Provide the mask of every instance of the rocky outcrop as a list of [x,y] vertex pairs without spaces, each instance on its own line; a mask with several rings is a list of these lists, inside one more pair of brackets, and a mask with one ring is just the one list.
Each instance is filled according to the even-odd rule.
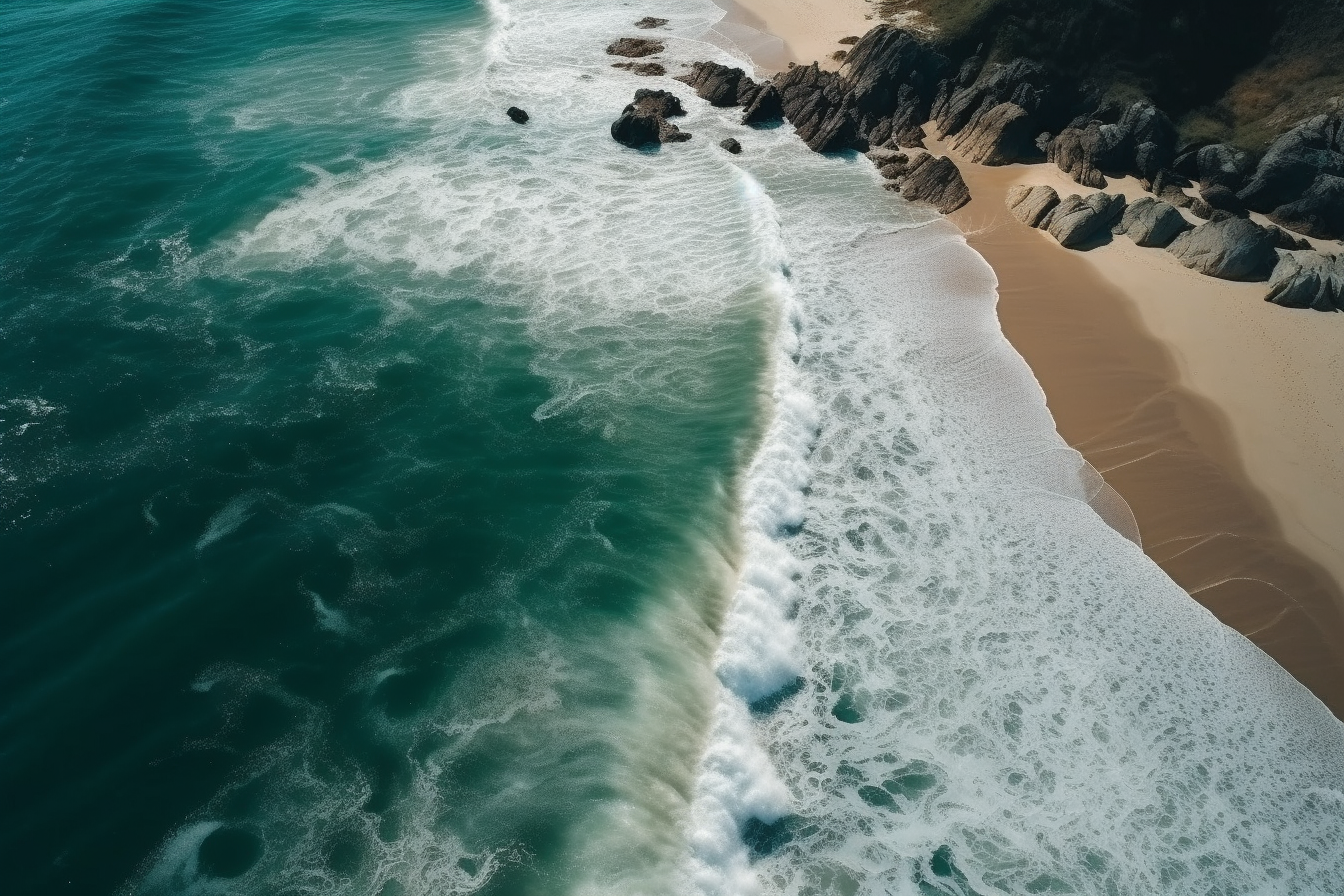
[[970,162],[987,165],[1001,165],[1032,159],[1040,155],[1035,143],[1037,127],[1030,114],[1016,103],[1006,102],[995,105],[987,112],[973,119],[952,141],[952,148],[964,154]]
[[1141,247],[1166,248],[1181,232],[1188,230],[1192,227],[1174,206],[1167,202],[1150,197],[1142,197],[1127,206],[1120,221],[1113,229],[1114,234],[1127,236],[1137,245]]
[[742,120],[744,124],[754,124],[778,121],[784,117],[784,112],[781,94],[773,84],[764,84],[754,98],[746,106]]
[[1231,188],[1220,184],[1215,184],[1203,187],[1200,191],[1200,197],[1209,208],[1218,211],[1222,211],[1237,216],[1243,216],[1247,215],[1247,209],[1238,196]]
[[1344,113],[1320,115],[1300,123],[1273,142],[1257,167],[1250,181],[1238,194],[1248,208],[1268,215],[1272,220],[1315,237],[1334,239],[1344,238],[1344,210],[1339,201],[1344,193]]
[[668,91],[642,89],[635,92],[634,102],[625,107],[621,116],[611,125],[611,135],[616,141],[633,148],[664,143],[681,142],[691,139],[691,134],[682,131],[666,119],[686,114],[679,99]]
[[643,76],[662,76],[666,74],[666,69],[661,63],[653,62],[633,62],[627,62],[613,63],[611,67],[630,71],[635,74]]
[[688,72],[675,78],[693,87],[699,96],[714,106],[723,108],[741,106],[746,106],[742,123],[751,124],[780,120],[784,113],[779,91],[774,85],[757,83],[742,70],[712,62],[700,62],[692,65]]
[[959,171],[950,158],[924,154],[911,161],[894,183],[903,198],[909,201],[929,204],[943,214],[948,214],[966,205],[971,199],[970,193]]
[[668,24],[669,19],[647,16],[634,23],[635,27],[643,29],[652,29],[659,28]]
[[798,135],[813,151],[825,153],[852,148],[867,149],[868,141],[860,135],[847,80],[839,74],[822,70],[814,63],[809,66],[797,66],[779,75],[774,84],[779,93],[784,117],[793,124]]
[[1212,221],[1180,235],[1167,248],[1183,265],[1204,274],[1229,280],[1252,281],[1268,279],[1278,260],[1274,234],[1249,219],[1233,217],[1218,221]]
[[1284,254],[1271,276],[1266,301],[1290,308],[1310,308],[1321,311],[1344,311],[1344,257],[1334,257],[1314,252],[1289,252]]
[[1167,116],[1151,104],[1135,103],[1126,109],[1117,122],[1108,124],[1096,119],[1075,122],[1065,129],[1047,145],[1047,158],[1083,185],[1099,189],[1105,186],[1104,172],[1131,173],[1151,182],[1162,171],[1172,165],[1175,159],[1176,130]]
[[607,54],[632,58],[640,58],[660,53],[665,50],[665,46],[660,40],[630,37],[622,37],[608,46],[606,50]]
[[[1008,102],[1022,109],[1033,122],[1025,126],[1033,137],[1042,130],[1035,117],[1047,106],[1052,95],[1044,69],[1038,64],[1023,58],[981,69],[978,58],[972,58],[960,70],[956,81],[944,81],[932,107],[932,115],[940,137],[956,136],[994,108]],[[1033,141],[1031,145],[1032,158],[1039,156]]]
[[1006,202],[1010,212],[1015,218],[1033,228],[1038,227],[1047,216],[1060,202],[1060,198],[1053,188],[1045,185],[1031,186],[1019,185],[1011,188],[1008,192]]
[[528,113],[520,108],[513,106],[506,109],[506,115],[514,122],[518,124],[524,124],[529,121],[530,117]]
[[911,33],[890,25],[878,25],[858,40],[846,57],[843,75],[849,87],[851,111],[856,132],[870,144],[879,145],[893,141],[898,145],[909,145],[922,141],[921,125],[929,119],[932,103],[939,84],[949,66],[947,59]]
[[1107,150],[1099,122],[1093,121],[1081,127],[1072,126],[1064,130],[1049,143],[1046,151],[1048,161],[1056,165],[1080,185],[1100,189],[1106,187],[1106,180],[1100,169],[1099,160]]
[[1039,225],[1046,230],[1064,247],[1074,249],[1081,248],[1104,235],[1108,236],[1113,225],[1120,219],[1125,207],[1124,196],[1095,192],[1084,198],[1074,195],[1062,199]]
[[1191,176],[1206,188],[1215,186],[1224,187],[1235,192],[1243,188],[1255,165],[1249,154],[1221,142],[1205,146],[1193,151],[1193,166],[1194,172]]
[[729,137],[720,142],[719,146],[731,154],[735,155],[742,153],[742,148],[740,142],[734,138]]

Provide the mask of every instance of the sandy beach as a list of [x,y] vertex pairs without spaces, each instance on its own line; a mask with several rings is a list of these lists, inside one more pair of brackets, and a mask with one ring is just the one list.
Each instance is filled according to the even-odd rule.
[[[1066,251],[1047,235],[1018,223],[1006,210],[1003,197],[1012,184],[1049,183],[1064,195],[1089,193],[1052,165],[1021,165],[987,168],[957,160],[974,200],[952,217],[1000,279],[999,317],[1005,332],[1040,380],[1059,430],[1132,506],[1147,552],[1173,579],[1230,626],[1240,630],[1317,694],[1338,715],[1344,716],[1344,498],[1344,410],[1333,375],[1344,358],[1344,318],[1281,308],[1263,302],[1265,285],[1224,282],[1192,273],[1163,251],[1140,249],[1124,238],[1086,253]],[[872,28],[872,4],[857,0],[839,3],[724,0],[731,23],[768,31],[784,41],[769,58],[752,57],[761,70],[779,69],[781,61],[827,60],[842,37]],[[1143,194],[1138,182],[1127,178],[1107,188],[1134,198]]]

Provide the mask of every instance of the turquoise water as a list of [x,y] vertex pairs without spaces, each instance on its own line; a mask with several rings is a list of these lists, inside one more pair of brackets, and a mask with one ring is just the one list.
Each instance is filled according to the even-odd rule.
[[[863,159],[812,156],[783,128],[747,131],[679,86],[693,142],[642,154],[615,145],[606,126],[644,79],[610,69],[601,48],[645,13],[669,16],[669,61],[734,57],[715,6],[688,0],[643,9],[616,2],[20,2],[0,7],[0,550],[7,576],[0,608],[0,827],[6,892],[95,894],[1020,893],[1331,893],[1344,874],[1344,732],[1311,695],[1172,585],[1135,547],[1124,513],[1058,438],[1030,373],[998,334],[992,274],[953,230],[881,191]],[[732,133],[748,150],[731,162],[715,145]],[[501,115],[513,103],[533,114],[524,128]]]

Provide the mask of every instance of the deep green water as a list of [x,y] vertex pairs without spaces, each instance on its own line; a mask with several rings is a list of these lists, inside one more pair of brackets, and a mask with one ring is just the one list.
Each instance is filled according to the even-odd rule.
[[[0,606],[0,776],[6,892],[16,894],[209,891],[237,878],[248,892],[445,893],[491,877],[490,892],[550,892],[572,872],[573,836],[622,797],[622,730],[647,665],[668,672],[649,622],[675,591],[712,621],[719,597],[702,555],[730,547],[728,485],[753,440],[770,307],[759,300],[727,303],[706,319],[599,321],[558,347],[535,323],[545,289],[479,264],[443,274],[404,261],[323,255],[297,264],[242,261],[236,238],[319,181],[353,177],[422,148],[443,126],[392,112],[406,87],[479,69],[490,16],[472,2],[23,2],[0,8],[0,346],[0,509],[6,586]],[[638,371],[654,388],[538,414],[571,383],[609,383],[608,367]],[[658,356],[620,327],[657,327]]]

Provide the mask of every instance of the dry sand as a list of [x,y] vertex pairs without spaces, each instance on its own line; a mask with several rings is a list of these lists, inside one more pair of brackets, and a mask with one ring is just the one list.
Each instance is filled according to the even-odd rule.
[[[1071,252],[1013,219],[1004,206],[1005,191],[1014,183],[1049,183],[1064,194],[1090,192],[1050,165],[988,167],[959,163],[975,200],[953,217],[1000,277],[1000,323],[1041,382],[1060,431],[1133,507],[1147,551],[1178,583],[1229,625],[1245,634],[1317,694],[1337,715],[1344,717],[1344,489],[1344,399],[1339,395],[1344,358],[1344,316],[1283,309],[1263,302],[1264,284],[1233,284],[1193,274],[1161,250],[1141,250],[1124,238],[1086,253]],[[764,71],[831,56],[843,36],[863,33],[876,21],[867,0],[718,0],[731,11],[725,21],[748,35],[762,29],[784,40],[753,60]],[[1108,188],[1135,198],[1143,192],[1136,180],[1124,178]]]

